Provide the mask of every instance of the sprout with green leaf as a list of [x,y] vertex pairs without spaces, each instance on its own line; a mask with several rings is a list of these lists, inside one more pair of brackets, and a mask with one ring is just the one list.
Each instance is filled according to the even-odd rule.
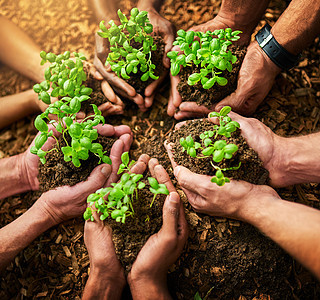
[[181,67],[192,66],[194,65],[200,68],[200,72],[191,74],[188,78],[188,84],[191,85],[201,82],[203,89],[209,89],[216,83],[221,86],[225,86],[228,82],[226,78],[219,76],[225,70],[232,72],[232,66],[237,60],[237,58],[228,48],[232,43],[240,38],[238,35],[242,31],[236,31],[232,32],[231,28],[215,30],[214,32],[208,31],[206,33],[190,31],[178,30],[177,34],[178,36],[173,44],[179,46],[182,52],[176,51],[170,51],[167,55],[171,60],[171,73],[174,77],[179,74]]
[[[104,220],[109,217],[116,220],[116,222],[120,222],[125,223],[126,218],[130,216],[134,216],[134,209],[133,207],[134,203],[138,198],[138,190],[145,188],[145,183],[141,181],[143,175],[129,172],[131,167],[136,161],[129,161],[129,156],[128,152],[124,152],[121,157],[122,164],[119,167],[118,174],[123,173],[119,182],[110,184],[112,187],[103,188],[88,196],[87,201],[89,204],[84,214],[84,219],[94,221],[93,211],[100,213],[100,219]],[[157,195],[162,194],[168,195],[169,192],[164,184],[159,184],[157,180],[152,177],[147,177],[151,187],[149,189],[154,195],[154,196],[150,205],[151,208]],[[122,172],[127,171],[126,174]]]
[[[104,124],[105,120],[97,106],[92,104],[94,114],[87,117],[80,122],[76,122],[76,114],[80,111],[82,102],[89,100],[92,89],[82,84],[86,79],[86,74],[83,67],[83,62],[86,58],[81,54],[74,52],[75,61],[70,59],[70,52],[67,51],[63,54],[58,55],[41,51],[42,64],[48,61],[52,64],[45,70],[45,81],[39,84],[34,85],[33,90],[39,94],[39,99],[50,106],[41,114],[37,116],[34,123],[36,129],[42,133],[35,138],[35,144],[31,149],[31,153],[38,155],[43,165],[46,161],[45,155],[52,151],[62,151],[66,162],[71,161],[77,167],[81,166],[80,160],[87,160],[90,152],[99,157],[99,163],[103,162],[111,165],[111,160],[103,149],[101,144],[93,142],[98,138],[97,130],[93,127],[101,123]],[[53,125],[58,132],[61,133],[66,146],[61,147],[57,139],[49,128],[46,121]],[[47,151],[41,149],[49,137],[55,138],[57,142],[57,147]],[[58,97],[58,101],[51,103],[51,97]],[[57,120],[50,120],[49,114],[55,115]]]
[[[224,159],[231,159],[238,149],[237,145],[229,143],[225,140],[219,140],[217,139],[219,135],[224,136],[227,138],[231,137],[231,133],[237,130],[240,126],[238,122],[232,121],[228,114],[231,110],[231,107],[225,106],[218,112],[214,112],[210,113],[210,117],[217,117],[219,121],[219,125],[214,125],[212,130],[204,132],[200,134],[200,138],[202,143],[195,142],[190,135],[185,138],[180,138],[180,144],[183,148],[183,151],[186,151],[189,156],[196,158],[203,158],[212,157],[212,165],[216,170],[215,176],[210,180],[220,186],[223,186],[226,182],[230,182],[229,178],[225,177],[223,173],[225,171],[232,170],[236,170],[240,168],[241,162],[237,167],[221,168],[214,163],[220,163]],[[196,149],[201,149],[202,156],[197,156]],[[216,140],[214,143],[212,139]]]
[[[157,46],[154,42],[154,38],[150,35],[153,31],[153,27],[148,18],[148,12],[144,11],[140,11],[136,8],[132,8],[129,19],[118,9],[118,15],[121,23],[118,27],[113,20],[109,21],[110,28],[105,27],[104,21],[101,21],[99,26],[102,31],[97,33],[102,37],[108,39],[110,44],[110,52],[107,57],[106,64],[110,64],[111,70],[124,79],[129,79],[131,73],[136,74],[139,70],[143,73],[140,80],[146,81],[150,78],[155,80],[160,78],[153,73],[156,67],[152,62],[152,52],[157,50]],[[141,47],[137,49],[133,47],[133,42],[141,43]]]

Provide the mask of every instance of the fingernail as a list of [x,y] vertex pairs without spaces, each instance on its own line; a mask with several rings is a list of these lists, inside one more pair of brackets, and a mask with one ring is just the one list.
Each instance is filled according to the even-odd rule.
[[174,176],[177,177],[178,176],[180,171],[180,167],[175,167],[174,170]]
[[180,205],[180,199],[179,195],[175,192],[171,192],[169,195],[169,202],[174,205],[177,206],[179,203]]
[[108,167],[104,166],[103,168],[102,166],[101,172],[104,176],[108,177],[109,175]]

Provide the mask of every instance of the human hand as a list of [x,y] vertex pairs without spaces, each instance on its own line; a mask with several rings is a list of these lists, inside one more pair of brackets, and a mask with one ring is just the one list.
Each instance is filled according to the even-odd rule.
[[[178,120],[190,118],[198,118],[206,116],[210,111],[214,110],[215,106],[209,107],[199,105],[195,102],[191,101],[183,102],[177,90],[177,86],[180,81],[179,76],[174,76],[174,77],[170,75],[171,81],[171,91],[169,99],[168,110],[168,114]],[[231,21],[221,17],[218,14],[214,19],[202,24],[194,26],[188,29],[188,31],[198,31],[203,32],[212,31],[212,32],[218,29],[232,28],[233,30],[237,29]],[[243,32],[240,36],[242,37],[237,41],[233,42],[233,44],[238,45],[245,45],[249,43],[250,39],[250,34],[247,32]],[[179,51],[180,49],[176,47],[171,50]]]
[[117,76],[111,69],[109,64],[106,68],[105,63],[107,56],[107,50],[109,46],[107,39],[100,37],[96,32],[95,36],[96,42],[96,47],[94,61],[93,63],[97,70],[106,81],[112,86],[114,91],[115,91],[120,95],[135,102],[142,111],[146,111],[145,103],[143,97],[139,94],[137,94],[135,89],[125,81]]
[[[100,135],[117,137],[118,139],[113,145],[110,152],[110,157],[113,163],[112,166],[112,170],[109,179],[107,180],[107,184],[114,182],[118,179],[117,171],[119,166],[121,162],[121,154],[124,152],[129,151],[133,138],[131,130],[128,126],[124,125],[113,127],[115,126],[104,124],[106,125],[99,125],[96,127]],[[34,139],[27,150],[23,153],[17,157],[20,168],[20,172],[21,182],[27,186],[27,190],[39,190],[38,171],[39,157],[31,153],[30,149],[34,146],[35,140]],[[42,148],[45,151],[49,150],[55,145],[56,141],[53,137],[49,137],[47,141]],[[49,130],[52,130],[54,135],[57,137],[61,134],[54,129],[54,127],[50,125]]]
[[[240,124],[241,134],[245,139],[250,147],[258,153],[260,159],[262,160],[264,168],[269,171],[270,184],[274,187],[282,187],[286,186],[286,182],[285,178],[286,176],[285,171],[282,166],[282,155],[285,143],[284,138],[281,137],[272,132],[272,130],[257,119],[243,117],[236,113],[232,112],[228,113],[232,120],[236,121]],[[210,118],[209,116],[209,121],[217,124],[217,118]]]
[[277,194],[271,187],[263,185],[256,185],[243,181],[232,180],[221,187],[211,182],[211,176],[205,175],[200,175],[192,172],[188,169],[182,166],[178,166],[174,160],[170,143],[165,145],[174,170],[174,174],[179,184],[188,198],[188,200],[196,212],[203,213],[214,216],[228,217],[245,221],[245,216],[252,207],[256,207],[257,199],[268,198],[272,200],[280,198]]
[[215,110],[218,111],[224,106],[231,106],[233,110],[241,114],[246,115],[252,114],[267,95],[272,86],[276,76],[280,73],[281,69],[275,65],[260,47],[256,41],[254,41],[249,46],[240,70],[238,79],[237,88],[234,93],[231,94],[221,101],[215,106]]
[[[149,8],[147,9],[140,9],[138,5],[138,9],[148,11],[148,15],[150,22],[153,26],[153,31],[162,37],[165,44],[164,54],[163,59],[163,64],[166,68],[170,68],[170,60],[167,56],[167,53],[171,50],[175,37],[175,26],[171,22],[164,18],[154,9]],[[157,89],[161,84],[167,75],[167,70],[165,70],[159,77],[158,79],[154,81],[146,87],[145,92],[145,105],[148,109],[153,103],[154,97]]]
[[126,283],[126,279],[124,274],[124,270],[116,255],[112,238],[112,229],[104,223],[96,212],[93,212],[94,222],[87,220],[84,227],[84,241],[88,251],[90,262],[90,274],[84,290],[83,299],[92,299],[93,295],[100,295],[98,296],[107,295],[112,299],[119,298]]
[[132,295],[134,299],[148,299],[148,297],[156,295],[168,299],[170,296],[167,287],[166,278],[169,267],[174,263],[181,253],[188,236],[188,227],[186,222],[182,203],[168,175],[164,169],[155,158],[149,161],[149,168],[152,176],[156,178],[158,182],[166,185],[170,193],[165,201],[163,209],[163,225],[160,231],[149,238],[147,242],[139,253],[137,258],[132,267],[131,271],[128,276],[128,281],[131,289]]
[[124,104],[121,99],[117,96],[109,84],[99,72],[93,64],[86,62],[84,62],[85,67],[94,79],[101,81],[101,89],[106,98],[111,102],[106,102],[102,104],[97,108],[101,111],[103,116],[105,116],[117,114],[123,114]]

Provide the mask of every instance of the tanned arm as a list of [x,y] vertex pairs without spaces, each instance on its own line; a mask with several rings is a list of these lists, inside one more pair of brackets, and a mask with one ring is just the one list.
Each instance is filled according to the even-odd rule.
[[27,77],[37,82],[40,82],[44,80],[44,67],[40,65],[41,59],[39,54],[41,50],[37,44],[16,25],[4,17],[0,15],[0,61]]

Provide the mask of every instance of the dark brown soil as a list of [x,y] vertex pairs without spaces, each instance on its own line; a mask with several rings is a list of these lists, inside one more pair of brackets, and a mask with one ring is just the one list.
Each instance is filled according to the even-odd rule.
[[[224,171],[225,176],[231,178],[239,180],[244,180],[254,184],[266,184],[268,179],[268,171],[262,167],[262,163],[257,154],[252,148],[250,148],[245,140],[241,135],[241,131],[239,129],[232,133],[230,138],[227,138],[219,136],[219,139],[227,140],[228,144],[231,143],[238,145],[238,150],[231,160],[224,160],[216,165],[221,168],[236,167],[241,161],[241,167],[237,170]],[[186,154],[186,152],[182,152],[183,149],[179,142],[182,137],[186,138],[190,134],[195,142],[201,143],[200,134],[209,130],[213,130],[213,124],[207,120],[196,120],[194,121],[189,121],[178,130],[174,131],[170,137],[169,141],[175,144],[173,146],[174,159],[177,164],[187,167],[192,171],[199,174],[211,175],[215,175],[215,170],[211,163],[212,159],[210,157],[201,159],[199,158],[193,158]],[[198,149],[197,156],[202,156],[201,149]]]
[[[72,162],[65,162],[63,153],[60,151],[52,151],[46,155],[47,162],[43,165],[40,161],[39,164],[39,170],[38,179],[40,183],[40,191],[45,192],[51,189],[61,186],[67,185],[72,186],[82,181],[86,180],[94,168],[98,165],[99,159],[97,156],[90,152],[88,160],[84,161],[80,160],[81,164],[78,168],[74,166]],[[112,146],[116,139],[108,137],[103,136],[99,136],[96,142],[100,143],[103,147],[104,151],[108,150],[107,156],[108,155]],[[65,146],[65,142],[60,135],[58,140],[61,147]]]
[[227,86],[220,86],[216,84],[210,89],[204,89],[199,81],[194,87],[187,84],[188,78],[191,74],[200,72],[200,69],[194,65],[191,67],[182,68],[179,74],[181,81],[178,85],[177,89],[180,94],[183,101],[190,101],[195,102],[199,105],[202,105],[210,107],[214,104],[220,101],[231,93],[236,90],[238,74],[243,60],[246,53],[246,47],[235,46],[231,45],[230,49],[238,59],[233,66],[232,72],[224,71],[219,76],[225,77],[228,81]]
[[[157,46],[157,50],[151,52],[152,58],[152,62],[156,67],[155,71],[154,69],[154,74],[157,76],[161,75],[164,72],[165,68],[163,65],[164,45],[163,39],[159,36],[154,36],[154,42]],[[146,87],[154,81],[154,80],[150,78],[146,81],[141,81],[141,76],[143,75],[138,66],[138,71],[136,74],[132,73],[129,75],[131,79],[126,80],[129,84],[135,88],[137,93],[143,95],[144,97],[144,91]],[[134,42],[130,45],[136,48],[141,48],[141,43],[138,43]]]
[[103,93],[101,87],[101,81],[97,80],[93,77],[94,76],[87,71],[89,70],[85,68],[85,70],[87,74],[87,79],[85,83],[84,84],[85,86],[91,88],[93,91],[89,99],[81,103],[81,111],[85,113],[86,115],[92,113],[93,113],[93,109],[91,105],[91,104],[95,104],[98,107],[104,103],[106,102],[110,102],[107,98]]
[[115,245],[116,253],[125,270],[126,274],[130,271],[133,264],[138,254],[150,236],[159,231],[162,225],[162,209],[166,196],[164,195],[158,195],[150,209],[150,205],[153,198],[153,194],[149,190],[150,185],[149,184],[146,176],[144,181],[147,185],[143,190],[139,190],[138,200],[133,203],[134,213],[135,211],[134,217],[128,217],[125,222],[125,224],[119,223],[112,219],[107,219],[106,222],[112,229],[113,241]]

